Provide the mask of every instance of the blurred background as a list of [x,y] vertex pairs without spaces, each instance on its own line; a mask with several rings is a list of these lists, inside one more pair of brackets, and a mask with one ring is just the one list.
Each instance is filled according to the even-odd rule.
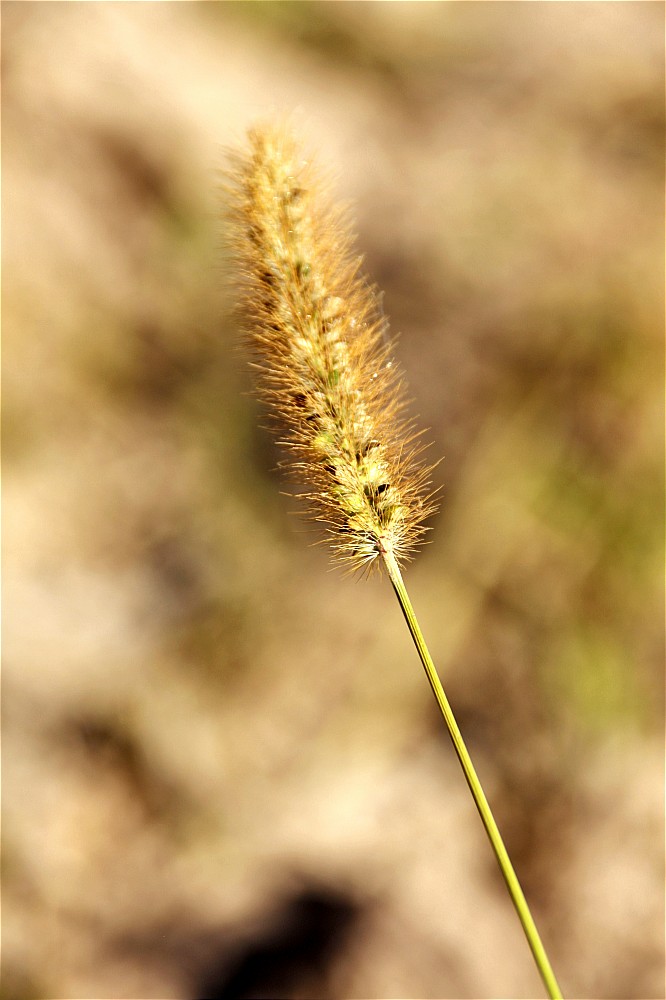
[[223,152],[256,120],[286,112],[354,212],[368,275],[381,287],[419,423],[428,427],[442,504],[427,546],[405,575],[413,601],[566,996],[573,998],[664,997],[662,456],[663,452],[663,5],[658,3],[4,3],[3,7],[3,232],[5,532],[3,995],[8,998],[531,998],[544,993],[390,587],[379,578],[359,583],[332,572],[275,469],[280,457],[262,424],[238,336],[224,238]]

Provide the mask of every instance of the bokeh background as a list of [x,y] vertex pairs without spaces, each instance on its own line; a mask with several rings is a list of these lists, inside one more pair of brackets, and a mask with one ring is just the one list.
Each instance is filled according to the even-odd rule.
[[663,450],[664,5],[657,3],[3,3],[3,235],[5,531],[3,995],[8,998],[539,998],[543,990],[387,581],[354,582],[333,571],[285,494],[274,444],[262,429],[233,312],[220,180],[226,154],[253,121],[286,112],[353,209],[369,276],[381,287],[420,424],[428,426],[442,504],[427,546],[406,575],[412,598],[567,997],[664,997],[662,456]]

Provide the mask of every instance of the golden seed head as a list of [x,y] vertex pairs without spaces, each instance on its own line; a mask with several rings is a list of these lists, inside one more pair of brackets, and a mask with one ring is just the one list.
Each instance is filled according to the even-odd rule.
[[390,357],[386,339],[387,328],[374,290],[359,273],[360,259],[352,253],[353,238],[343,210],[329,202],[322,178],[302,155],[290,133],[279,126],[251,129],[246,150],[233,154],[232,189],[232,240],[240,270],[241,300],[249,339],[258,356],[259,388],[278,426],[287,432],[281,443],[291,452],[293,472],[308,487],[305,496],[316,519],[324,523],[336,557],[353,568],[369,568],[382,553],[391,551],[399,562],[409,559],[424,532],[423,522],[435,508],[425,493],[430,470],[419,460],[420,448],[411,423],[403,417],[404,399],[399,371]]

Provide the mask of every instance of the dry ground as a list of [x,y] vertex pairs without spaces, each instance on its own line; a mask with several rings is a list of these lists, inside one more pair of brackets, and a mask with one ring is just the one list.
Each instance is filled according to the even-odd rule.
[[5,529],[3,996],[8,998],[308,997],[423,998],[538,997],[542,989],[387,584],[346,582],[328,568],[283,495],[274,446],[259,426],[227,287],[219,173],[224,151],[254,119],[288,111],[321,161],[337,170],[340,197],[353,200],[368,272],[383,290],[417,413],[430,430],[442,493],[430,545],[407,575],[413,599],[568,998],[664,997],[662,476],[663,400],[663,6],[658,3],[7,3],[3,4],[3,238]]

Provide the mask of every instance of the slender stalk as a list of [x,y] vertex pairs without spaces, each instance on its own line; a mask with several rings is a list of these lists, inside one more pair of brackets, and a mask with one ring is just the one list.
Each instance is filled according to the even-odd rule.
[[398,564],[391,550],[382,551],[383,560],[428,679],[445,721],[455,750],[517,913],[537,966],[551,1000],[562,1000],[562,995],[526,900],[487,800],[424,639],[402,578]]

